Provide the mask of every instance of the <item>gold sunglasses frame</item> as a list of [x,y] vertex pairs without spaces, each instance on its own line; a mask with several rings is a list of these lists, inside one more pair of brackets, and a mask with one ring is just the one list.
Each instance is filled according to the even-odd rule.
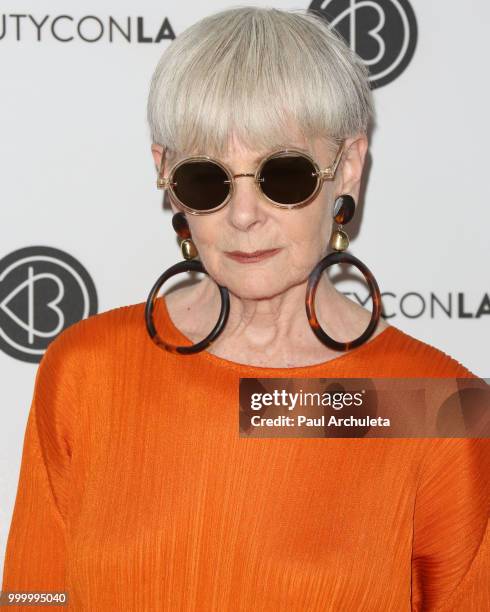
[[[211,214],[225,207],[233,196],[235,179],[239,177],[253,177],[259,194],[276,207],[284,209],[292,209],[304,206],[312,201],[318,194],[325,180],[334,180],[336,172],[342,156],[345,140],[342,140],[337,151],[335,158],[331,165],[322,170],[311,155],[295,148],[289,149],[281,149],[274,151],[266,156],[260,161],[255,173],[244,173],[232,174],[227,166],[213,157],[200,155],[184,158],[172,166],[167,177],[163,177],[163,169],[165,161],[166,149],[163,150],[157,181],[157,189],[169,189],[169,194],[177,207],[190,214],[197,215]],[[293,204],[281,204],[269,198],[262,190],[259,185],[264,179],[259,178],[263,167],[270,159],[287,155],[291,153],[297,153],[310,161],[315,169],[313,176],[317,175],[317,184],[313,192],[306,200]],[[225,182],[230,184],[229,193],[223,202],[213,209],[202,211],[198,211],[185,205],[177,196],[173,188],[172,176],[181,165],[191,161],[210,161],[216,164],[224,171],[228,178]]]

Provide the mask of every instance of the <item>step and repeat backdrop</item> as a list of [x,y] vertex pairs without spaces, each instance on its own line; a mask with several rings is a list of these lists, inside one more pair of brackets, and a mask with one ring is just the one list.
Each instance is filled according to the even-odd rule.
[[[50,342],[75,321],[116,307],[145,301],[156,278],[168,267],[182,258],[171,222],[172,214],[155,185],[156,177],[146,116],[146,103],[151,75],[163,50],[190,24],[213,12],[233,6],[261,4],[189,0],[174,2],[96,0],[77,4],[54,0],[4,1],[0,9],[0,337],[1,401],[0,456],[0,556],[2,561],[16,490],[25,424],[31,400],[37,365]],[[304,2],[283,0],[266,4],[277,8],[314,10],[339,31],[369,67],[377,112],[377,125],[371,136],[365,184],[355,224],[349,225],[350,251],[366,263],[376,276],[383,296],[383,315],[389,323],[449,354],[481,377],[490,378],[488,347],[490,336],[490,240],[489,131],[488,33],[490,5],[483,0],[462,2],[427,0],[340,0]],[[350,285],[342,281],[337,288],[366,306],[367,287],[361,282]]]

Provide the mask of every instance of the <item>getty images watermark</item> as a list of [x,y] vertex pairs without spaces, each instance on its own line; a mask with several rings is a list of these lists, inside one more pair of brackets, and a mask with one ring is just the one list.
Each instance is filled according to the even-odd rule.
[[390,438],[451,437],[490,438],[490,379],[471,378],[239,378],[239,432],[241,437],[267,437]]

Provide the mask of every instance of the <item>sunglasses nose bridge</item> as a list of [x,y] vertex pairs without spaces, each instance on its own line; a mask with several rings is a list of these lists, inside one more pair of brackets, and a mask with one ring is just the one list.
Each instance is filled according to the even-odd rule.
[[[256,175],[255,173],[241,173],[237,174],[231,175],[233,179],[241,177],[251,177],[255,179]],[[265,180],[262,178],[258,178],[255,182],[260,183],[258,182],[262,182]],[[233,181],[230,180],[225,180],[224,182],[228,184],[229,184]]]
[[231,176],[234,178],[243,177],[255,177],[255,173],[241,173],[237,174]]
[[261,188],[260,183],[264,181],[263,177],[256,178],[256,173],[238,173],[236,174],[231,174],[232,180],[225,180],[224,182],[230,185],[230,193],[228,199],[228,201],[233,192],[233,186],[232,184],[236,178],[249,177],[254,179],[254,184],[256,188],[259,195],[264,195]]

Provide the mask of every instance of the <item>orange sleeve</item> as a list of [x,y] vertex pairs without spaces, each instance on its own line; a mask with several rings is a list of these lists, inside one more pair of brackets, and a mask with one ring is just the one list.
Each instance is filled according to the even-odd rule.
[[[68,372],[69,360],[63,348],[66,330],[50,344],[38,367],[35,380],[33,397],[26,425],[16,497],[6,547],[2,586],[2,591],[31,591],[40,592],[65,590],[66,547],[66,510],[69,491],[69,482],[73,437],[73,416],[76,409],[75,398]],[[48,607],[37,605],[36,609],[53,609],[52,605]],[[27,606],[16,606],[12,609],[23,609]]]
[[489,522],[490,500],[490,439],[478,438],[440,438],[429,440],[429,446],[421,471],[414,509],[414,533],[412,563],[412,611],[432,610],[458,612],[490,610],[490,535]]

